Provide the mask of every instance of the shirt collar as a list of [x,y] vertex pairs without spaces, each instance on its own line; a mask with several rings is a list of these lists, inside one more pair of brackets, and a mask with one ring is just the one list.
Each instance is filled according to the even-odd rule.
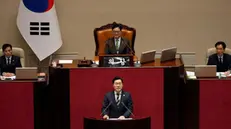
[[218,58],[223,58],[223,54],[222,55],[218,55],[217,54]]
[[121,41],[121,37],[117,38],[119,39],[115,39],[114,37],[115,42],[117,40],[120,42]]
[[[118,92],[114,91],[114,94],[117,95],[117,93]],[[120,90],[119,95],[121,95],[122,91],[121,92]]]
[[8,58],[11,59],[13,57],[11,56],[7,57],[6,55],[5,58],[8,59]]

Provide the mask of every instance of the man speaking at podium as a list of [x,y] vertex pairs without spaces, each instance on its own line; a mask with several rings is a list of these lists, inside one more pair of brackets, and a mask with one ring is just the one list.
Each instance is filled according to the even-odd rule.
[[121,37],[122,33],[122,26],[119,24],[115,23],[114,25],[113,23],[112,29],[113,37],[108,39],[106,42],[105,47],[105,54],[129,54],[130,52],[131,47],[129,46],[130,44],[129,40],[123,37]]
[[103,119],[115,118],[122,119],[128,118],[132,113],[133,116],[132,110],[133,112],[133,103],[132,99],[131,94],[122,90],[123,86],[123,79],[119,77],[115,77],[112,81],[114,89],[112,92],[109,92],[105,95],[103,104],[102,111]]

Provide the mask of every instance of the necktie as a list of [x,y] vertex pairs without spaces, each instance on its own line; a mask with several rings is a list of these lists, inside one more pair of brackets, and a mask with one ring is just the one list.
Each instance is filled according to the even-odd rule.
[[10,63],[10,59],[11,58],[7,57],[7,62],[8,66]]
[[219,63],[222,64],[222,57],[219,57]]
[[120,40],[116,39],[116,50],[119,50],[119,41]]
[[120,102],[119,97],[119,95],[121,94],[117,93],[116,103],[118,106]]

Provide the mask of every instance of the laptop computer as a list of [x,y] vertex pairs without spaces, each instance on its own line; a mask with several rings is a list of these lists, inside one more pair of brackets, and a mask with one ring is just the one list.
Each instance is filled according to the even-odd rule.
[[37,79],[38,68],[36,67],[25,67],[21,68],[16,68],[16,79]]
[[141,56],[140,62],[143,63],[149,63],[155,61],[155,58],[156,50],[153,50],[149,51],[143,52],[142,51]]
[[164,49],[162,50],[161,55],[160,61],[163,62],[168,61],[175,60],[177,49],[176,47],[172,47],[174,48],[170,48]]
[[207,77],[216,77],[216,65],[195,65],[195,76],[200,78],[201,76],[201,78],[204,77],[204,78]]

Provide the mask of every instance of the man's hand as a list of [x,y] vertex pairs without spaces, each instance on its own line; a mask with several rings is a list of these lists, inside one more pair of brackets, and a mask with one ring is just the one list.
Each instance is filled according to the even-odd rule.
[[3,75],[3,76],[8,77],[14,76],[16,74],[12,73],[8,73],[4,72]]
[[117,119],[122,120],[126,118],[123,116],[121,116]]
[[108,120],[109,118],[109,116],[107,115],[105,115],[104,114],[103,119]]
[[226,70],[225,74],[224,72],[225,76],[228,76],[230,73],[229,69],[227,72]]

